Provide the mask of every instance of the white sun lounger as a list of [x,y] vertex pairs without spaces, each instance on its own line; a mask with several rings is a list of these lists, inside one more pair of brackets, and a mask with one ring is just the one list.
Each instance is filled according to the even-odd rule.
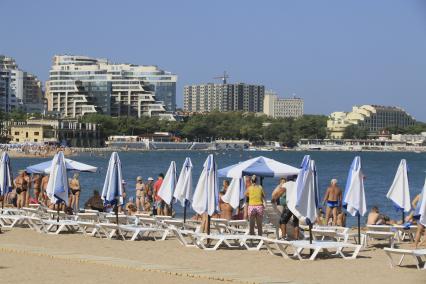
[[73,233],[78,231],[79,225],[76,221],[72,220],[59,220],[59,222],[56,220],[42,220],[44,227],[43,225],[43,230],[45,233],[54,234],[58,234],[65,231]]
[[[322,251],[328,253],[331,251],[335,251],[334,255],[340,256],[344,259],[355,259],[357,256],[362,246],[349,243],[342,242],[326,241],[315,241],[311,244],[308,240],[302,240],[300,241],[292,241],[290,242],[293,247],[295,251],[295,256],[300,260],[304,260],[301,254],[304,250],[313,250],[313,252],[309,258],[309,260],[315,260],[319,252]],[[344,249],[352,249],[353,251],[351,256],[346,256],[343,252]]]
[[[397,266],[401,266],[405,256],[412,256],[416,262],[417,269],[419,269],[426,270],[426,249],[416,249],[412,250],[406,249],[384,248],[384,250],[389,259],[391,267],[393,268],[397,265]],[[396,255],[401,256],[400,260],[399,261],[396,265],[392,257],[392,255]],[[425,260],[421,259],[425,257]]]
[[396,233],[397,232],[383,231],[368,231],[363,234],[364,240],[364,246],[366,247],[371,239],[380,240],[388,240],[389,242],[390,247],[392,248],[394,247],[395,239],[397,238]]
[[146,237],[151,237],[155,240],[157,239],[155,236],[156,233],[163,233],[164,231],[165,230],[150,227],[146,227],[131,225],[119,225],[119,232],[120,230],[122,234],[125,238],[127,235],[127,233],[131,233],[133,235],[130,237],[130,241],[134,241],[141,238]]
[[[229,248],[240,248],[242,247],[248,250],[259,250],[262,246],[264,237],[250,235],[232,234],[209,234],[192,232],[187,235],[192,239],[192,241],[198,248],[209,251],[213,251],[218,249],[221,245],[225,245]],[[248,244],[248,242],[252,242],[254,241],[258,241],[257,245],[253,247]],[[206,245],[205,241],[209,242],[210,241],[215,241],[213,246]]]
[[293,248],[294,251],[294,249],[290,241],[275,239],[268,238],[264,238],[263,242],[266,248],[270,254],[275,255],[280,255],[284,258],[288,259],[294,256],[294,252],[293,255],[290,255],[288,251],[289,248]]

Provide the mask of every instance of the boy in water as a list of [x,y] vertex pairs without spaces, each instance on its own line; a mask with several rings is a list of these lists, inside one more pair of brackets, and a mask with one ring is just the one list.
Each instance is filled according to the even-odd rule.
[[337,179],[332,179],[330,185],[327,189],[326,193],[324,197],[323,204],[327,204],[326,212],[326,216],[325,221],[326,219],[327,223],[331,215],[333,216],[332,223],[333,226],[335,226],[337,222],[338,210],[342,208],[342,191],[337,185]]

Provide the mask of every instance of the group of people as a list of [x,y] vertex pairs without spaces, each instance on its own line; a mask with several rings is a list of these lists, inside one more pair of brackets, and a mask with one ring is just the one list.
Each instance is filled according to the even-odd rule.
[[[55,204],[52,204],[49,199],[46,192],[49,179],[49,175],[37,174],[31,175],[22,169],[13,181],[11,191],[7,193],[4,197],[2,196],[4,204],[19,208],[28,207],[30,203],[35,204],[42,204],[50,208],[54,208]],[[68,202],[69,206],[75,211],[79,209],[79,202],[81,190],[78,173],[75,173],[73,177],[69,181],[68,187],[69,189]]]

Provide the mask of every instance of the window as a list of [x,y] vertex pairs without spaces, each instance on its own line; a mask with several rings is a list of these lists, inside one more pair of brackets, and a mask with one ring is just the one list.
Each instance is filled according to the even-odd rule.
[[18,135],[21,134],[17,131],[15,131],[14,135]]
[[34,139],[34,142],[38,142],[38,139]]
[[26,138],[28,138],[28,132],[26,132]]
[[[39,132],[34,132],[34,136],[39,136]],[[36,140],[35,142],[37,142]]]
[[14,140],[17,142],[19,142],[19,139],[17,138]]

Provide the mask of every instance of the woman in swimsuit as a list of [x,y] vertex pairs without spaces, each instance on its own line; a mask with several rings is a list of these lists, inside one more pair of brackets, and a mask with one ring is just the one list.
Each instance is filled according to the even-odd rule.
[[231,220],[232,218],[233,209],[231,205],[230,204],[223,201],[222,198],[225,195],[230,184],[228,180],[224,180],[223,183],[223,188],[221,192],[219,193],[220,197],[219,200],[219,207],[221,212],[220,217],[224,219]]
[[24,207],[26,202],[26,197],[28,189],[29,182],[29,178],[26,174],[25,171],[20,171],[20,173],[18,177],[14,180],[17,196],[17,207],[20,208]]
[[39,174],[35,174],[37,175],[34,175],[32,180],[33,184],[33,187],[35,199],[38,204],[39,200],[41,187],[41,176]]
[[74,212],[78,212],[79,208],[79,198],[81,190],[79,180],[79,174],[77,173],[75,173],[73,177],[70,181],[69,183],[69,187],[71,191],[72,197],[70,205],[71,208],[73,208]]
[[141,212],[139,211],[144,210],[145,198],[145,186],[143,182],[143,180],[141,176],[138,176],[136,180],[136,206],[137,212]]

